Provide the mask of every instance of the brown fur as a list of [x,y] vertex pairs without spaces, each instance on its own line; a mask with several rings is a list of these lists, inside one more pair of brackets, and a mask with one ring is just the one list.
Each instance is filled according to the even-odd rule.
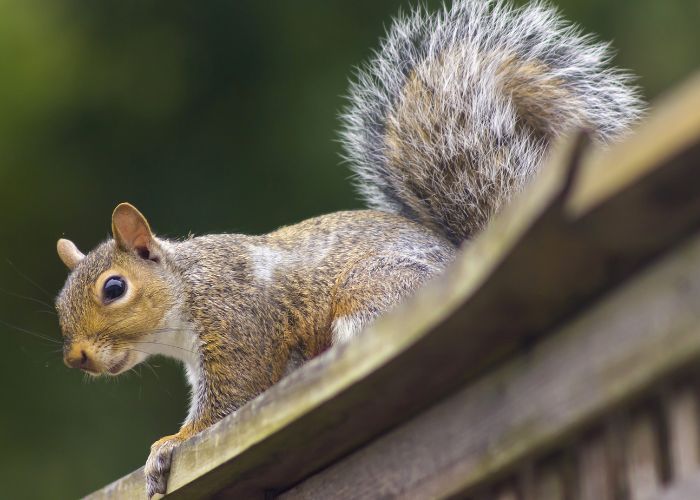
[[[150,493],[164,491],[172,450],[178,443],[223,418],[279,380],[294,365],[318,355],[331,345],[358,333],[378,315],[390,309],[450,262],[456,249],[440,235],[404,217],[373,211],[341,212],[311,219],[262,236],[214,235],[195,237],[179,242],[161,240],[152,235],[146,219],[133,207],[120,205],[113,216],[115,240],[106,241],[77,263],[56,303],[65,340],[66,363],[79,367],[79,354],[86,353],[90,362],[81,368],[98,373],[112,374],[129,369],[158,349],[175,348],[187,365],[192,385],[192,402],[188,417],[180,432],[155,442],[146,467]],[[127,281],[127,294],[108,304],[101,294],[106,279],[119,275]],[[191,336],[191,344],[173,346],[170,335]]]

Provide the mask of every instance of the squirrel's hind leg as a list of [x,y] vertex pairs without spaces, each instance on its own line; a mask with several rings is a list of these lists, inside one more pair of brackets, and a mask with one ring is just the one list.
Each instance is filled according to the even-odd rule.
[[407,257],[396,254],[364,259],[354,265],[341,279],[336,290],[333,319],[331,324],[332,344],[336,345],[349,341],[365,329],[378,317],[393,308],[415,292],[423,284],[443,268],[440,264],[422,259]]

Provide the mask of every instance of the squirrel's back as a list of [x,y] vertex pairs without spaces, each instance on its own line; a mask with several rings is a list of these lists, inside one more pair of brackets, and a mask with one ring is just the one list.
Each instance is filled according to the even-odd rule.
[[455,244],[472,236],[533,176],[555,138],[576,128],[586,127],[602,143],[623,134],[641,113],[642,105],[626,73],[605,67],[610,57],[607,44],[597,43],[561,18],[555,10],[538,1],[517,9],[503,0],[454,0],[452,6],[432,15],[421,9],[396,19],[372,61],[362,69],[350,89],[349,104],[343,116],[346,155],[359,181],[360,189],[370,207],[401,214],[442,232]]

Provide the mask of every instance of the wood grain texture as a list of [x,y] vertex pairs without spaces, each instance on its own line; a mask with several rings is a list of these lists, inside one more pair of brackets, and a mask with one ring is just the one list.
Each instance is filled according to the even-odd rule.
[[566,500],[566,496],[567,488],[565,476],[560,466],[551,464],[543,467],[536,473],[532,491],[531,500]]
[[495,500],[522,500],[517,491],[515,487],[511,486],[505,486],[498,491],[495,497]]
[[669,440],[672,477],[674,481],[682,481],[695,475],[700,469],[700,414],[698,410],[698,399],[697,389],[693,387],[686,387],[674,392],[666,400],[667,420],[669,424]]
[[146,492],[143,468],[139,468],[131,473],[85,497],[94,500],[131,499],[144,499],[146,496]]
[[[387,496],[402,498],[438,498],[470,494],[473,488],[515,469],[524,461],[565,445],[567,438],[641,395],[658,381],[700,360],[700,242],[700,236],[689,245],[647,271],[532,348],[406,424],[314,476],[282,495],[285,500],[320,498],[376,498]],[[646,498],[659,490],[658,450],[653,419],[645,412],[631,421],[628,453],[630,489],[636,498]],[[621,498],[614,486],[607,433],[599,432],[585,439],[579,457],[578,479],[580,498]]]
[[627,465],[628,483],[630,490],[630,500],[652,500],[662,489],[660,466],[661,460],[659,445],[658,432],[654,419],[649,414],[642,414],[634,417],[628,430],[627,443]]
[[[282,491],[439,401],[570,317],[606,291],[631,277],[653,258],[675,247],[700,225],[700,183],[686,181],[700,174],[700,107],[692,107],[700,98],[700,87],[697,80],[656,114],[629,141],[604,153],[587,155],[580,169],[580,180],[572,183],[571,149],[556,154],[542,176],[467,248],[443,277],[425,288],[416,298],[383,319],[356,341],[333,349],[312,361],[236,413],[185,443],[176,451],[168,490],[174,499],[216,494],[252,498]],[[137,491],[137,474],[110,486],[110,491]],[[674,122],[673,137],[667,136],[668,120],[682,110],[684,115]],[[612,177],[603,173],[623,167],[625,173]],[[510,395],[506,387],[496,388]],[[529,400],[519,403],[529,408]]]
[[581,500],[615,500],[614,491],[614,483],[613,470],[610,463],[607,445],[604,435],[600,434],[596,436],[589,437],[579,450],[579,466],[577,482],[578,488],[578,498]]
[[668,488],[654,496],[654,500],[696,500],[700,498],[700,472],[696,472],[696,473],[672,485]]
[[627,481],[627,459],[625,446],[626,444],[626,427],[628,424],[628,415],[621,413],[620,408],[606,416],[603,423],[606,445],[608,467],[610,468],[611,487],[612,498],[624,500],[628,500],[630,496],[629,491],[629,485]]

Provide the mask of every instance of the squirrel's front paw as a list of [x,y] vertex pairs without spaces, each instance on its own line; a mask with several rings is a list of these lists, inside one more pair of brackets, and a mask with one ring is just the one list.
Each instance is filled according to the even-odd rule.
[[147,499],[153,497],[156,493],[165,494],[166,492],[167,482],[171,466],[173,450],[183,441],[178,435],[170,435],[162,438],[154,443],[151,447],[151,451],[146,463],[145,468],[146,485]]

